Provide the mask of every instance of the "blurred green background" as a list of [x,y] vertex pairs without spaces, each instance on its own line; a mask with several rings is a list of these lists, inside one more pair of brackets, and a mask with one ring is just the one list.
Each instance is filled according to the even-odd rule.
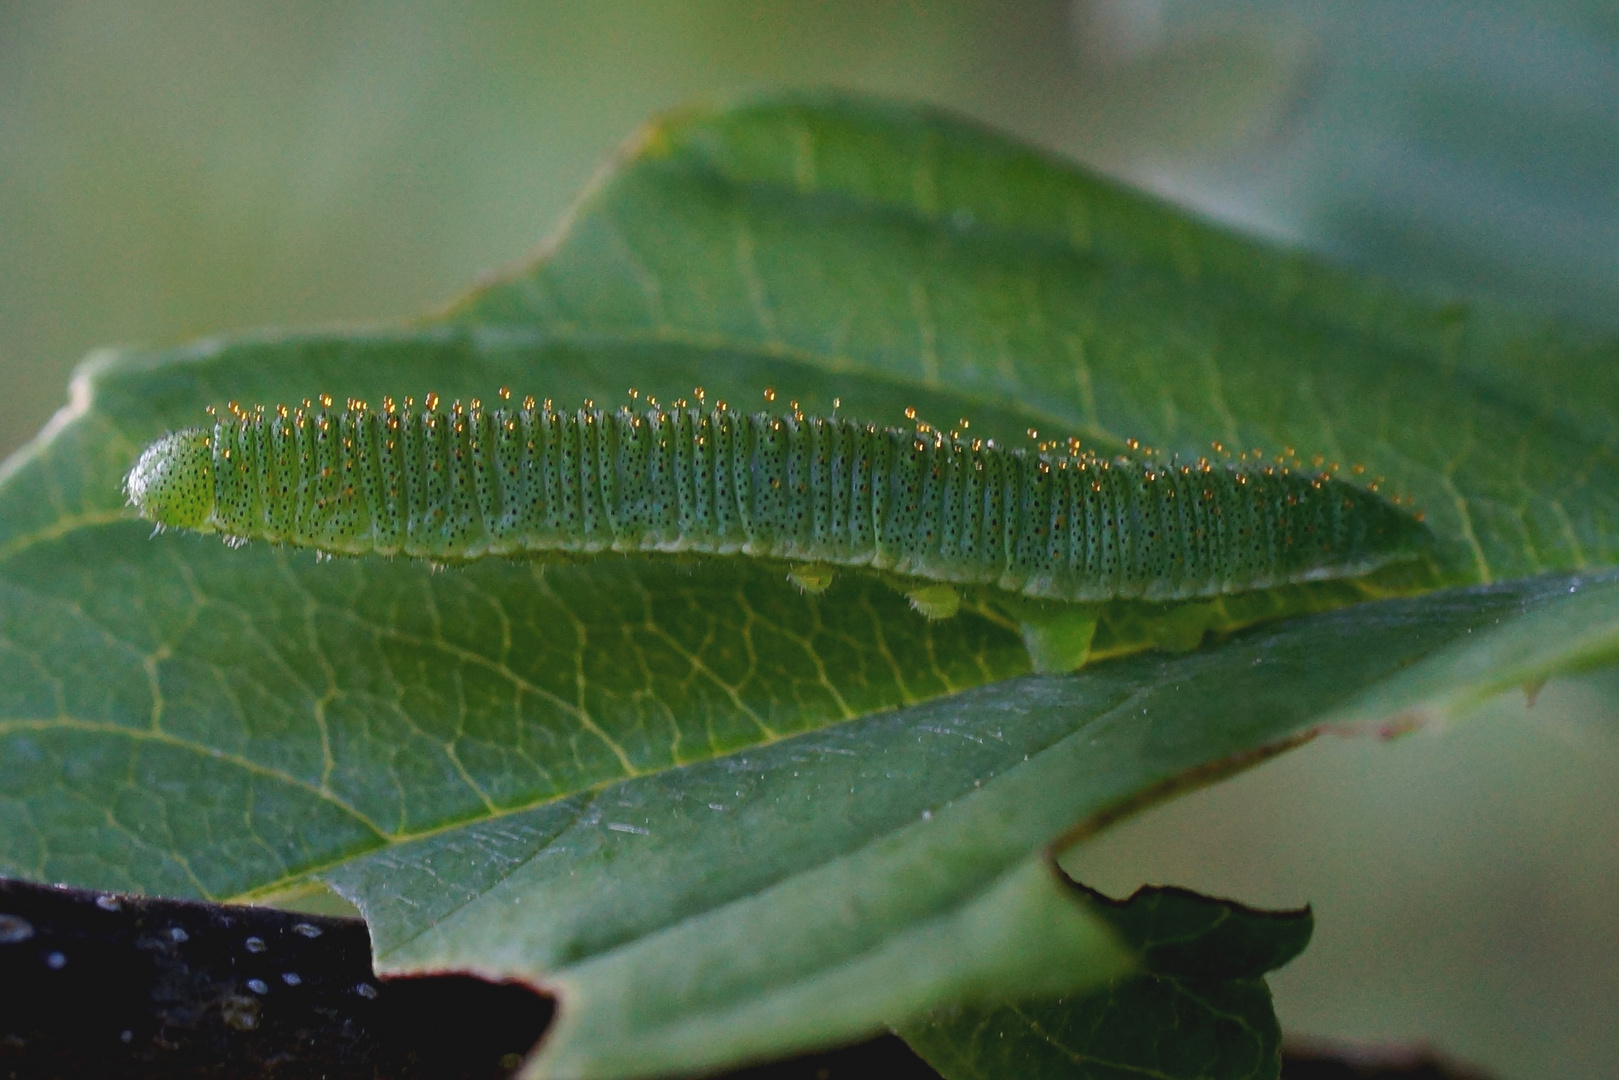
[[[654,111],[758,87],[832,85],[945,103],[1230,223],[1433,289],[1487,292],[1589,323],[1619,328],[1619,9],[1581,0],[1514,3],[1108,0],[949,2],[499,2],[312,0],[0,0],[0,370],[9,393],[0,413],[0,453],[16,449],[61,404],[72,364],[99,343],[161,344],[246,326],[392,320],[418,313],[534,249],[613,147]],[[1328,738],[1239,779],[1146,814],[1076,854],[1074,868],[1098,886],[1123,893],[1143,881],[1174,882],[1264,904],[1315,903],[1320,922],[1315,944],[1273,982],[1284,1027],[1296,1036],[1427,1041],[1511,1078],[1619,1075],[1619,679],[1608,675],[1552,684],[1532,709],[1514,697],[1444,734],[1423,733],[1392,743]]]

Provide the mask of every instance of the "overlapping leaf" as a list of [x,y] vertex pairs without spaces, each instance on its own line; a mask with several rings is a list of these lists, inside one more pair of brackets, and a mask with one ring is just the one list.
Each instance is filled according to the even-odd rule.
[[[1513,670],[1525,678],[1613,650],[1609,594],[1556,583],[1395,604],[1373,617],[1379,641],[1286,679],[1227,650],[1098,665],[1068,680],[1016,679],[1028,665],[1013,629],[975,612],[930,625],[882,586],[848,575],[817,599],[746,563],[484,564],[439,574],[408,562],[344,561],[148,532],[123,509],[118,481],[146,439],[200,419],[205,404],[415,394],[489,398],[499,385],[561,401],[706,393],[747,406],[772,387],[778,399],[899,423],[904,410],[1011,442],[1031,428],[1107,450],[1134,436],[1165,453],[1316,453],[1421,506],[1440,543],[1434,566],[1368,583],[1298,589],[1209,606],[1210,625],[1231,626],[1425,584],[1468,584],[1611,563],[1619,542],[1614,343],[1526,327],[1505,316],[1419,303],[1218,232],[953,119],[868,103],[807,99],[684,116],[654,126],[582,204],[546,258],[431,322],[403,330],[251,335],[161,352],[108,354],[87,365],[68,408],[0,481],[0,872],[80,884],[222,898],[261,895],[322,872],[342,881],[370,914],[384,962],[396,971],[439,965],[516,974],[562,988],[561,1026],[542,1065],[557,1075],[617,1075],[728,1061],[843,1037],[937,1004],[1031,978],[1031,941],[1072,960],[1074,987],[1107,977],[1113,947],[1093,923],[1057,904],[1037,852],[1073,824],[1297,737],[1358,693],[1362,720],[1401,707],[1465,701]],[[1129,696],[1181,686],[1178,664],[1200,671],[1198,697],[1149,730],[1177,753],[1132,771],[1103,756],[1108,783],[1085,789],[1081,732],[1100,715],[1122,725]],[[1480,663],[1474,651],[1393,673],[1450,638],[1494,623],[1516,668]],[[1101,651],[1126,653],[1153,641],[1154,609],[1122,604],[1109,611]],[[1319,615],[1266,642],[1272,651],[1318,640]],[[1510,629],[1526,609],[1540,625],[1529,662]]]
[[1010,1076],[1072,1080],[1120,1080],[1147,1075],[1173,1080],[1220,1078],[1275,1078],[1280,1072],[1281,1034],[1262,975],[1292,959],[1306,945],[1313,926],[1309,910],[1267,913],[1173,889],[1143,888],[1123,903],[1097,898],[1093,905],[1137,960],[1136,968],[1100,990],[1068,999],[1026,998],[987,1006],[955,1005],[904,1026],[905,1039],[950,1080],[990,1080]]
[[[591,795],[406,843],[353,861],[329,878],[366,911],[382,971],[469,969],[497,978],[535,975],[565,1002],[536,1066],[540,1076],[629,1076],[695,1070],[847,1038],[956,1002],[1084,992],[1117,972],[1096,940],[1053,914],[1059,881],[1038,851],[1075,841],[1135,806],[1259,761],[1329,726],[1419,715],[1465,684],[1449,677],[1526,644],[1519,632],[1576,604],[1591,618],[1591,630],[1619,649],[1619,573],[1589,579],[1555,578],[1368,604],[1241,635],[1222,645],[1167,659],[1152,654],[1096,665],[1071,678],[1024,677],[801,735],[757,750],[613,785]],[[1520,658],[1464,682],[1482,695],[1544,677],[1546,658],[1523,648]],[[1074,949],[1094,950],[1087,965],[1074,964]]]

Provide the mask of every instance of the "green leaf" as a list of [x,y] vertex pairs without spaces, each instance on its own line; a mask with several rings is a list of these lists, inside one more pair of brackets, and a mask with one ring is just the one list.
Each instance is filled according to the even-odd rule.
[[[945,927],[1010,908],[1011,882],[1049,884],[1029,863],[1144,804],[1258,762],[1329,727],[1421,710],[1448,692],[1442,673],[1473,670],[1476,655],[1508,652],[1513,634],[1571,604],[1605,607],[1609,649],[1619,648],[1619,573],[1591,580],[1545,579],[1362,605],[1237,636],[1223,645],[1170,659],[1149,655],[1093,666],[1065,679],[1028,676],[804,734],[752,751],[614,785],[590,796],[435,835],[354,860],[327,878],[366,913],[381,971],[464,970],[496,977],[537,977],[565,1002],[533,1076],[628,1076],[707,1068],[857,1037],[953,1002],[1027,992],[1035,986],[1024,958],[1032,942],[1050,950],[1049,979],[1070,979],[1073,992],[1102,981],[1102,967],[1072,968],[1063,941],[1010,928],[984,955]],[[1237,957],[1250,972],[1281,958],[1232,943]],[[1532,669],[1507,667],[1491,676],[1499,687],[1533,676]],[[1200,954],[1175,960],[1165,953],[1165,970],[1196,972]],[[919,939],[945,942],[945,952],[910,948]]]
[[[695,1069],[850,1037],[947,1003],[1053,977],[1072,992],[1110,976],[1113,950],[1090,916],[1062,904],[1041,852],[1140,804],[1287,747],[1321,725],[1456,708],[1498,688],[1610,655],[1619,639],[1611,580],[1566,575],[1615,560],[1615,344],[1405,297],[1231,236],[963,123],[922,110],[816,97],[688,114],[653,125],[580,206],[546,257],[436,319],[398,330],[266,333],[92,359],[50,429],[0,471],[0,873],[93,886],[237,900],[283,894],[324,874],[362,903],[388,971],[454,966],[524,978],[563,990],[560,1024],[537,1068],[562,1076]],[[746,560],[480,564],[441,573],[407,561],[317,561],[306,553],[150,532],[121,505],[120,480],[144,442],[228,400],[271,404],[315,395],[492,397],[498,386],[561,400],[707,392],[747,406],[773,387],[778,399],[900,423],[903,409],[1004,440],[1075,435],[1103,450],[1135,435],[1163,452],[1206,453],[1209,442],[1356,462],[1426,510],[1438,553],[1420,572],[1232,598],[1192,609],[1216,631],[1436,584],[1508,583],[1320,615],[1176,659],[1143,654],[1059,680],[1032,678],[1016,629],[978,609],[930,624],[881,584],[852,573],[815,598]],[[1183,641],[1187,611],[1119,603],[1105,612],[1099,655]]]
[[1176,1080],[1274,1080],[1279,1075],[1281,1034],[1262,975],[1294,958],[1308,942],[1313,923],[1308,911],[1262,912],[1177,889],[1144,888],[1124,902],[1093,896],[1093,904],[1138,960],[1138,969],[1095,992],[1065,999],[1024,999],[1006,1003],[951,1007],[902,1027],[904,1038],[949,1080],[975,1080],[1004,1077],[1110,1080],[1147,1075]]
[[[466,325],[547,326],[555,334],[727,356],[698,373],[739,401],[756,401],[766,385],[823,410],[835,394],[856,411],[896,423],[905,404],[946,428],[962,415],[997,438],[1018,438],[1025,428],[1117,449],[1131,436],[1161,451],[1199,456],[1217,439],[1231,450],[1296,451],[1387,478],[1382,490],[1414,498],[1441,539],[1440,571],[1451,581],[1484,581],[1613,562],[1619,547],[1616,465],[1608,449],[1619,435],[1619,355],[1611,338],[1546,325],[1486,307],[1425,301],[1220,231],[1000,137],[925,110],[813,97],[679,116],[643,132],[632,161],[583,201],[558,249],[528,270],[468,298],[453,314]],[[652,388],[665,395],[686,392],[685,368]]]
[[1125,901],[1115,901],[1087,889],[1091,903],[1147,973],[1174,978],[1209,980],[1256,978],[1285,964],[1303,951],[1314,929],[1309,910],[1266,912],[1172,887],[1143,887]]

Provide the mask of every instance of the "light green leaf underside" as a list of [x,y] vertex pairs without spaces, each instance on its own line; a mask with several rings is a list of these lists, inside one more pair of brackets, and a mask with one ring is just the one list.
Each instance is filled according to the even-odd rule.
[[[1471,671],[1476,650],[1508,652],[1516,631],[1573,604],[1601,614],[1608,653],[1619,650],[1619,574],[1590,580],[1546,579],[1363,605],[1240,635],[1225,644],[1170,659],[1149,655],[1096,665],[1067,678],[1028,676],[808,733],[757,750],[611,786],[591,795],[448,832],[357,859],[326,877],[367,915],[382,971],[463,970],[530,979],[559,990],[566,1005],[532,1075],[631,1077],[677,1068],[701,1069],[853,1037],[974,992],[1023,993],[1030,983],[1019,952],[998,938],[988,958],[965,947],[896,964],[886,950],[916,928],[1009,902],[1005,890],[1041,848],[1084,835],[1129,808],[1255,762],[1329,724],[1423,709],[1453,688],[1422,673]],[[1533,666],[1501,668],[1474,689],[1498,689],[1543,673]],[[1404,672],[1414,692],[1383,691],[1391,675]],[[1080,985],[1099,976],[1052,962]],[[998,955],[1006,967],[983,974]]]
[[[629,386],[667,401],[698,386],[746,407],[776,398],[897,423],[907,405],[936,422],[1015,442],[1029,426],[1108,450],[1133,435],[1162,450],[1198,454],[1211,440],[1359,463],[1423,507],[1439,540],[1438,579],[1460,583],[1611,563],[1616,552],[1615,347],[1458,309],[1432,309],[1220,233],[971,127],[917,110],[826,100],[695,114],[660,124],[582,205],[548,258],[435,321],[400,330],[249,334],[166,351],[109,353],[88,364],[63,415],[0,473],[0,873],[92,886],[211,897],[260,895],[320,871],[360,874],[359,855],[394,860],[484,838],[627,791],[684,790],[695,769],[745,771],[740,755],[789,755],[806,738],[870,738],[847,749],[879,762],[878,723],[895,707],[942,708],[953,724],[992,725],[1033,691],[1090,694],[1166,662],[1154,655],[1071,682],[1011,681],[1029,666],[1014,628],[976,611],[930,625],[880,584],[843,574],[823,597],[804,597],[774,573],[736,562],[683,565],[609,559],[558,567],[494,563],[438,573],[408,562],[330,561],[260,545],[233,552],[198,537],[149,534],[121,505],[119,481],[147,439],[199,420],[206,404],[419,394],[490,398],[504,384],[520,395],[619,402]],[[758,919],[714,940],[800,925],[795,904],[772,905],[770,889],[861,851],[873,890],[902,879],[911,840],[842,818],[850,803],[794,797],[782,771],[770,772],[747,853],[704,832],[665,859],[711,885],[710,907],[757,896]],[[1070,790],[1067,772],[1011,771],[1046,778],[1019,797],[1047,815],[989,829],[993,858],[951,832],[919,910],[858,907],[852,949],[973,908],[1056,834],[1102,805],[1142,797],[1156,780],[1126,772],[1092,804]],[[678,887],[600,886],[562,921],[609,912],[583,952],[543,921],[520,947],[529,974],[562,980],[603,1003],[631,950],[678,938],[692,898]],[[1213,684],[1165,778],[1281,738],[1224,715],[1218,702],[1249,700]],[[1422,574],[1234,599],[1207,612],[1219,627],[1411,588]],[[1583,592],[1541,617],[1558,627],[1535,661],[1545,671],[1610,649],[1609,604]],[[941,736],[940,790],[894,794],[877,816],[911,821],[993,775],[966,739]],[[474,954],[480,931],[442,906],[442,887],[478,900],[488,883],[466,861],[435,882],[401,873],[401,896],[448,919],[427,939]],[[1415,669],[1391,685],[1416,703],[1479,694],[1501,671],[1467,659],[1428,686]],[[1119,605],[1106,612],[1096,651],[1111,656],[1150,644],[1163,623],[1149,606]],[[1336,702],[1356,687],[1361,717],[1390,708],[1378,675],[1319,668],[1313,690]],[[1393,606],[1400,619],[1516,617],[1516,602],[1491,593],[1447,607]],[[795,968],[759,977],[761,1008],[834,985]],[[950,989],[922,969],[895,1010]],[[645,837],[607,830],[601,851]],[[1226,722],[1214,746],[1193,736]],[[1171,663],[1221,663],[1214,651]]]

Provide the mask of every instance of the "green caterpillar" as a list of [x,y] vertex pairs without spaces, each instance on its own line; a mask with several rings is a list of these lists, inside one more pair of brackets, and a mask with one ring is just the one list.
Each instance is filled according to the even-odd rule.
[[1180,464],[1001,448],[992,442],[791,412],[746,415],[724,407],[560,411],[549,405],[439,410],[431,394],[425,406],[323,408],[239,411],[212,426],[173,432],[148,447],[126,479],[128,498],[142,516],[161,525],[222,534],[230,543],[261,539],[345,555],[404,555],[444,563],[494,556],[566,558],[605,552],[748,557],[780,561],[800,588],[820,593],[840,566],[884,572],[930,618],[955,614],[963,587],[973,588],[1019,620],[1037,670],[1069,670],[1084,662],[1102,600],[1183,601],[1313,580],[1359,576],[1420,554],[1429,537],[1419,518],[1328,474],[1235,463]]

